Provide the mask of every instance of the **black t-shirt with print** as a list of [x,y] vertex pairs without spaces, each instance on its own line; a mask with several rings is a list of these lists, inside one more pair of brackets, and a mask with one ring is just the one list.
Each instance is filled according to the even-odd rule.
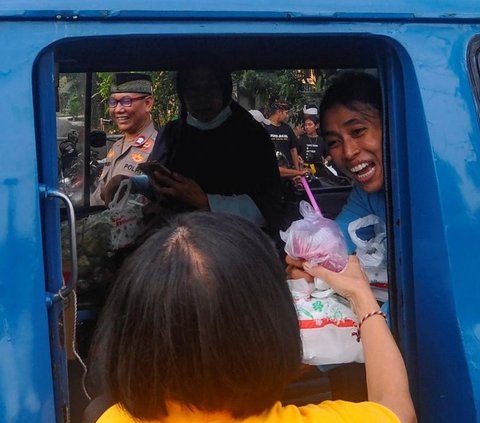
[[283,154],[286,158],[289,166],[292,166],[293,164],[290,150],[294,148],[298,148],[298,140],[294,132],[290,126],[285,123],[281,123],[278,127],[272,124],[264,126],[267,130],[274,145],[275,150]]
[[305,134],[303,134],[299,139],[298,153],[306,163],[318,163],[322,162],[322,157],[325,157],[327,154],[327,147],[325,141],[319,136],[314,137],[310,137]]

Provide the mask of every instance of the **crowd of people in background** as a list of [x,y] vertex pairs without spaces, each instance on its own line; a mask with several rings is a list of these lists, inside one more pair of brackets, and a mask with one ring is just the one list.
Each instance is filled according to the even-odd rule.
[[253,117],[267,130],[274,145],[281,177],[297,184],[301,176],[314,177],[323,170],[325,174],[335,177],[339,175],[339,170],[332,166],[331,156],[329,155],[327,146],[321,135],[318,106],[311,104],[303,105],[301,120],[298,124],[289,121],[291,110],[291,106],[287,101],[279,100],[266,107],[249,110]]
[[[124,136],[112,146],[107,155],[104,169],[99,179],[99,185],[89,201],[91,205],[108,204],[122,179],[133,177],[140,174],[138,165],[148,160],[166,161],[172,151],[176,151],[177,142],[168,141],[186,131],[178,129],[172,132],[172,125],[185,128],[195,127],[210,138],[214,129],[231,120],[232,106],[236,117],[238,108],[242,109],[233,99],[229,72],[221,70],[214,75],[215,83],[205,88],[202,103],[198,107],[206,110],[213,109],[212,114],[219,122],[212,122],[194,110],[197,94],[189,95],[189,89],[184,89],[183,78],[179,78],[178,93],[180,98],[182,115],[176,124],[170,123],[158,133],[153,124],[150,113],[154,103],[151,82],[146,74],[126,73],[117,74],[108,103],[111,117]],[[295,127],[288,122],[290,115],[290,103],[278,99],[268,107],[260,110],[250,110],[250,114],[265,128],[273,144],[279,173],[282,179],[298,183],[299,177],[315,175],[319,169],[327,167],[336,173],[329,165],[331,160],[328,150],[319,130],[319,114],[316,105],[303,105],[303,118],[301,124]],[[207,163],[214,153],[219,155],[212,167],[221,168],[223,163],[229,162],[228,167],[232,167],[233,156],[238,156],[238,151],[243,150],[247,138],[243,137],[244,141],[235,142],[235,150],[224,160],[226,143],[212,149],[200,162]],[[225,188],[212,190],[210,197],[197,198],[192,201],[202,203],[197,208],[211,207],[218,210],[220,201],[213,194],[224,195]],[[180,173],[184,175],[191,173],[191,169],[198,167],[199,156],[192,162],[185,166],[185,159]],[[255,196],[254,204],[235,205],[234,208],[245,207],[251,210],[257,207],[260,200]],[[215,94],[214,84],[220,84],[217,100],[208,101]],[[204,81],[205,79],[190,74],[191,81]],[[218,179],[207,183],[212,187],[225,178]],[[252,125],[244,125],[238,133],[241,134]],[[228,132],[227,138],[236,137],[236,132]],[[270,162],[266,155],[262,160],[264,165]],[[262,220],[260,213],[255,212],[258,221]],[[201,164],[202,169],[211,168],[206,164]],[[242,181],[246,181],[248,177],[243,173]],[[185,118],[188,124],[179,125]],[[185,158],[189,158],[193,144]],[[218,108],[223,114],[218,119]],[[192,96],[193,102],[186,101]],[[256,147],[264,144],[256,142]],[[257,169],[262,169],[261,162]],[[227,200],[230,207],[232,200]],[[265,204],[260,209],[264,208],[269,206]]]

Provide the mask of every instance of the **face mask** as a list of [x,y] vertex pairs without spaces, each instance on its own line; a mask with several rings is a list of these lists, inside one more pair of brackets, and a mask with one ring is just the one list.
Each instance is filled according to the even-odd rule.
[[194,117],[188,112],[186,121],[189,125],[201,130],[211,130],[217,128],[230,116],[232,112],[230,106],[225,107],[217,116],[208,122],[204,122],[200,121]]

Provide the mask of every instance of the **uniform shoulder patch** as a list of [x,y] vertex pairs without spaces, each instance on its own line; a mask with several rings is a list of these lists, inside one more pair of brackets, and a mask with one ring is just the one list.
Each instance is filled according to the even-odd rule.
[[144,143],[146,144],[143,144],[142,149],[147,150],[151,148],[153,144],[153,141],[151,140],[149,140]]
[[133,153],[132,156],[131,155],[133,161],[138,162],[136,163],[143,162],[145,160],[143,155],[139,153]]

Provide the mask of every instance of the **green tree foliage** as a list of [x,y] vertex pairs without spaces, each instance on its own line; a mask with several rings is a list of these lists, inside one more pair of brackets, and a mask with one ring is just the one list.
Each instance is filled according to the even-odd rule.
[[237,88],[238,94],[240,96],[244,96],[247,98],[251,108],[256,109],[264,106],[270,104],[271,99],[276,88],[275,77],[269,73],[252,70],[244,70],[246,71],[236,72],[232,75],[234,84]]
[[76,120],[82,111],[82,104],[80,99],[78,95],[74,94],[69,98],[67,106],[67,109],[70,115],[72,116],[73,120]]
[[76,120],[83,111],[85,78],[83,74],[73,73],[75,74],[64,74],[59,78],[58,85],[58,110],[61,115],[71,115]]
[[92,88],[91,111],[91,125],[93,130],[98,129],[105,130],[107,133],[111,132],[115,132],[115,128],[113,126],[103,125],[99,124],[102,119],[108,122],[110,118],[108,110],[107,102],[106,102],[109,97],[114,74],[105,72],[101,73],[94,73],[92,76]]
[[[275,100],[285,100],[291,104],[291,122],[297,124],[301,121],[303,116],[302,109],[305,104],[314,104],[318,106],[331,76],[335,74],[338,70],[308,69],[285,69],[281,70],[249,70],[237,71],[232,74],[235,95],[247,102],[250,108],[255,109],[268,108]],[[162,126],[179,115],[179,103],[175,87],[175,71],[150,71],[145,73],[149,74],[152,80],[155,103],[152,114],[155,123],[158,127]],[[77,116],[81,114],[84,103],[85,79],[85,74],[61,74],[59,81],[59,110],[61,114]],[[109,113],[107,104],[114,76],[112,72],[93,73],[92,82],[92,117],[91,121],[92,129],[100,129],[100,119],[109,119]]]
[[259,71],[255,70],[247,70],[234,73],[234,81],[239,96],[245,97],[248,101],[250,108],[257,109],[264,109],[268,111],[269,106],[275,101],[280,100],[287,101],[291,106],[291,121],[296,124],[302,121],[303,117],[303,106],[307,104],[314,104],[318,107],[319,104],[330,78],[337,73],[337,70],[307,69],[287,69],[285,70]]
[[159,71],[155,72],[147,72],[152,79],[153,93],[155,100],[155,104],[152,113],[153,118],[158,126],[163,126],[169,121],[175,119],[179,114],[179,101],[176,93],[175,80],[175,72],[169,71]]
[[112,73],[102,72],[104,73],[96,73],[96,86],[93,91],[94,91],[93,96],[99,95],[101,99],[105,102],[109,98],[112,84],[113,84],[114,74]]

